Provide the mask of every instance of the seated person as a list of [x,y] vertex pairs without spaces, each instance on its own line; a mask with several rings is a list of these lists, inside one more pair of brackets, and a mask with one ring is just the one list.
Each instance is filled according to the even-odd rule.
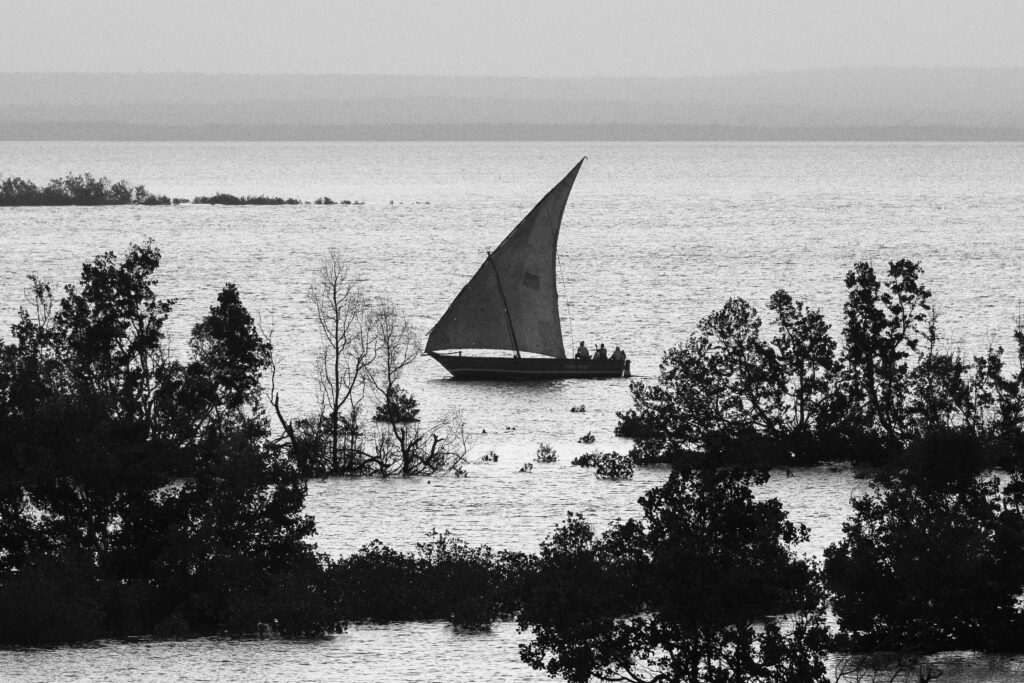
[[620,349],[617,345],[611,356],[611,360],[616,361],[623,361],[626,359],[626,355],[624,351]]
[[589,360],[591,357],[589,350],[586,346],[584,341],[581,341],[579,346],[577,349],[575,356],[576,359],[585,360]]
[[608,356],[607,351],[603,343],[595,350],[594,358],[597,360],[607,360]]

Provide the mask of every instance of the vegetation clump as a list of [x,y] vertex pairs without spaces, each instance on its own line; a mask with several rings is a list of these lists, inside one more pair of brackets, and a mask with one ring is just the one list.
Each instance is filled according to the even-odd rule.
[[[807,529],[789,522],[777,500],[755,501],[749,485],[765,482],[766,475],[751,472],[709,469],[675,471],[666,485],[652,490],[641,499],[643,518],[616,524],[599,537],[582,517],[573,514],[542,544],[535,571],[530,574],[518,622],[521,630],[531,630],[535,639],[520,648],[521,658],[533,668],[570,680],[687,681],[695,683],[711,680],[786,681],[826,681],[824,659],[830,642],[824,622],[813,566],[797,557],[793,546],[806,539]],[[770,614],[793,613],[793,626],[785,628]]]
[[[619,415],[618,435],[635,437],[634,458],[639,462],[665,461],[753,463],[766,466],[806,465],[834,459],[884,464],[896,461],[929,433],[941,429],[959,432],[984,454],[989,465],[1008,464],[1024,453],[1024,385],[1020,369],[1007,377],[1003,348],[992,348],[972,361],[941,347],[930,291],[920,282],[920,264],[903,260],[891,262],[885,280],[880,280],[869,263],[858,263],[846,276],[847,295],[841,346],[832,336],[823,316],[779,289],[769,302],[774,332],[766,339],[760,314],[746,301],[734,298],[698,324],[698,332],[663,356],[658,384],[631,383],[634,408]],[[1015,332],[1018,362],[1024,361],[1024,329]]]
[[535,457],[535,462],[545,464],[553,463],[557,461],[557,452],[553,447],[546,443],[541,442],[538,446]]
[[597,462],[602,454],[600,451],[591,451],[575,458],[571,461],[571,465],[587,468],[596,466]]
[[[414,476],[459,470],[466,461],[468,449],[465,426],[459,413],[444,414],[427,425],[419,422],[417,401],[397,384],[406,368],[420,355],[420,340],[406,317],[387,298],[370,295],[359,282],[338,250],[332,249],[320,264],[305,297],[320,337],[313,368],[317,387],[315,411],[295,418],[287,417],[281,401],[281,393],[274,380],[273,363],[268,397],[282,432],[280,439],[305,476]],[[367,403],[377,403],[373,421],[363,417]]]
[[303,203],[301,200],[293,198],[286,198],[262,195],[248,195],[238,196],[226,193],[217,193],[211,196],[198,196],[193,199],[191,203],[198,204],[221,205],[235,206],[246,205],[268,206],[273,205],[298,205]]
[[166,196],[150,194],[143,185],[132,185],[124,180],[113,183],[104,177],[97,178],[88,173],[79,175],[68,174],[66,177],[51,179],[47,185],[40,187],[31,182],[18,177],[8,177],[0,180],[0,206],[88,206],[133,204],[138,205],[169,205],[173,201]]
[[377,406],[373,419],[378,422],[397,423],[406,423],[418,421],[419,408],[415,398],[396,384],[395,386],[386,388],[384,402]]
[[0,644],[34,645],[161,632],[191,635],[222,632],[255,632],[259,623],[277,623],[283,635],[318,635],[338,628],[338,612],[323,583],[322,561],[307,540],[314,530],[313,520],[302,511],[306,487],[299,469],[269,437],[269,425],[260,400],[260,376],[270,366],[271,346],[260,337],[235,285],[227,284],[206,316],[193,327],[187,360],[171,359],[165,348],[164,326],[175,302],[158,298],[154,290],[161,253],[149,243],[131,248],[121,260],[109,252],[83,265],[80,286],[68,286],[57,300],[48,284],[33,278],[31,307],[21,310],[12,331],[13,341],[0,346],[0,473]]
[[595,475],[601,478],[610,479],[632,479],[634,475],[634,463],[632,457],[628,454],[621,454],[617,452],[609,452],[594,451],[583,454],[572,460],[571,465],[587,468],[595,467]]
[[958,434],[935,434],[920,448],[928,461],[915,470],[904,469],[882,472],[874,478],[868,493],[853,500],[854,514],[844,525],[844,539],[826,549],[824,569],[827,587],[834,595],[832,604],[843,636],[842,647],[858,651],[925,651],[960,649],[992,651],[1018,650],[1024,631],[1024,618],[1018,604],[1024,585],[1024,480],[1016,472],[1004,488],[999,478],[980,476],[977,457],[971,459],[970,442]]
[[627,454],[622,454],[614,451],[609,453],[604,453],[597,459],[595,467],[595,475],[600,478],[616,480],[628,480],[633,478],[634,474],[634,464],[632,458]]
[[497,618],[516,613],[526,578],[532,567],[532,558],[524,554],[507,551],[496,552],[487,546],[472,547],[448,533],[433,532],[429,542],[417,544],[415,552],[401,553],[375,541],[336,563],[328,572],[330,583],[336,587],[347,620],[376,622],[447,619],[457,627],[472,630],[488,629]]

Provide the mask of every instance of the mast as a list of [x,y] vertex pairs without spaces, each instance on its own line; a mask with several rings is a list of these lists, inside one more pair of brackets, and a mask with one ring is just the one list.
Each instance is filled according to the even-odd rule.
[[521,356],[512,321],[509,313],[507,301],[502,287],[499,272],[489,250],[487,259],[494,271],[498,291],[501,298],[504,313],[509,333],[513,347],[515,358],[520,358]]

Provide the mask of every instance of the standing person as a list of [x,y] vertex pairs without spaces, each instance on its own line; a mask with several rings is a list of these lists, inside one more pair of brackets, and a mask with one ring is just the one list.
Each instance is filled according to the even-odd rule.
[[589,349],[585,346],[585,341],[581,341],[579,346],[576,352],[575,358],[581,360],[590,360],[591,356]]

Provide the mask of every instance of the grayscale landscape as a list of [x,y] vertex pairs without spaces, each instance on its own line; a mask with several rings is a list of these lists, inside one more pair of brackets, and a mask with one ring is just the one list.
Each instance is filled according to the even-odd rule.
[[0,0],[0,682],[81,681],[355,682],[906,683],[1024,681],[1024,4],[1015,0],[865,1],[531,0],[137,1]]

